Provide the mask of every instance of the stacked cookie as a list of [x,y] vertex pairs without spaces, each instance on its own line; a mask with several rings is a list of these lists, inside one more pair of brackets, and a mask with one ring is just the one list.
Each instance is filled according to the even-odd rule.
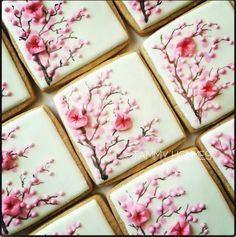
[[[234,63],[233,7],[230,2],[168,1],[135,0],[131,1],[75,1],[23,1],[3,1],[3,48],[2,121],[9,119],[2,127],[2,234],[61,235],[89,235],[173,235],[220,234],[229,235],[234,233],[233,218],[234,178],[234,118],[232,114],[234,107],[233,97],[234,93]],[[128,44],[128,34],[122,16],[138,34],[145,35],[157,30],[140,45],[141,56],[135,51],[113,57]],[[36,100],[38,94],[53,91],[54,110],[59,118],[45,105],[22,112]],[[98,194],[90,196],[93,189],[92,181],[98,187],[94,190],[104,193],[104,185],[110,185],[105,198]],[[181,150],[196,139],[189,133],[197,133],[196,147]],[[31,84],[33,80],[42,92],[34,93]],[[218,15],[222,12],[227,13],[224,20],[219,21]],[[62,89],[54,91],[63,85]]]

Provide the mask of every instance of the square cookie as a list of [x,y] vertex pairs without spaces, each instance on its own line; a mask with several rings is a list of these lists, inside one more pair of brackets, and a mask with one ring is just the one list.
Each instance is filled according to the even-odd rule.
[[14,50],[6,36],[4,32],[2,32],[2,39],[3,37],[2,44],[2,120],[4,121],[15,115],[27,107],[32,104],[35,99],[34,94],[25,72]]
[[2,226],[3,233],[8,234],[19,233],[37,222],[37,224],[54,214],[61,208],[72,202],[77,201],[79,197],[91,191],[91,182],[81,165],[64,131],[52,113],[45,107],[38,107],[15,118],[3,125],[2,130],[2,206],[3,221]]
[[196,143],[203,152],[203,155],[205,155],[206,159],[215,171],[221,180],[224,186],[229,193],[232,200],[234,199],[234,177],[235,173],[234,164],[234,154],[235,148],[234,143],[235,145],[234,134],[234,117],[232,116],[228,118],[202,134],[197,140]]
[[156,1],[150,0],[132,0],[128,1],[124,0],[120,1],[118,0],[113,1],[117,6],[120,11],[131,26],[137,33],[141,35],[145,35],[154,31],[183,13],[198,4],[202,0],[189,1],[191,0],[183,1],[170,1],[154,0]]
[[86,71],[87,71],[113,55],[123,48],[128,42],[128,36],[124,26],[112,2],[100,1],[77,1],[76,4],[72,1],[3,1],[3,21],[11,37],[13,43],[25,65],[35,81],[42,90],[47,91],[54,89]]
[[[145,41],[141,50],[143,55],[159,81],[172,104],[190,132],[195,132],[221,119],[233,111],[234,105],[234,100],[232,100],[234,93],[234,31],[233,27],[234,17],[234,11],[232,5],[227,1],[208,1],[167,25],[152,35]],[[224,19],[218,18],[221,13],[225,15]]]
[[97,185],[114,182],[123,178],[152,163],[165,154],[173,149],[183,142],[185,135],[177,119],[155,83],[155,81],[137,53],[130,53],[111,60],[80,79],[67,86],[57,93],[54,99],[55,104],[64,125],[84,165]]
[[32,235],[94,235],[96,232],[96,235],[120,235],[122,234],[117,223],[107,205],[103,199],[100,195],[95,195],[78,204],[51,220],[33,232]]
[[130,235],[199,235],[233,235],[234,231],[234,220],[233,215],[224,197],[214,181],[207,171],[209,167],[205,167],[198,156],[198,152],[196,148],[191,148],[168,158],[129,178],[113,188],[107,195],[112,210],[120,225],[123,232]]

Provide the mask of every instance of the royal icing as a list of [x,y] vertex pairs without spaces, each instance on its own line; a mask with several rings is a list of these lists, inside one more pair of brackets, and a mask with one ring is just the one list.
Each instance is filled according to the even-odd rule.
[[30,96],[29,92],[26,87],[12,59],[3,41],[2,42],[2,62],[3,66],[2,75],[2,112],[4,113],[15,107],[30,98]]
[[[70,1],[3,1],[3,21],[14,40],[33,76],[40,88],[44,89],[85,65],[89,63],[127,41],[128,36],[118,20],[107,2],[101,2],[79,1],[75,4]],[[106,26],[102,27],[97,27],[105,24],[106,21]]]
[[145,29],[150,26],[161,21],[162,20],[170,16],[175,12],[186,6],[192,2],[190,1],[175,1],[169,0],[165,1],[157,0],[153,1],[147,0],[133,0],[129,1],[122,1],[133,18],[138,25],[141,30]]
[[125,227],[128,234],[133,235],[197,235],[232,234],[234,229],[233,220],[233,216],[227,204],[217,186],[212,179],[198,157],[196,151],[190,151],[184,154],[181,154],[175,158],[160,165],[152,168],[118,188],[111,192],[109,196],[112,205]]
[[99,205],[96,200],[92,200],[87,203],[77,208],[65,215],[57,219],[39,231],[33,234],[36,235],[93,235],[96,231],[96,235],[114,235],[113,231],[105,217]]
[[[169,92],[177,104],[179,109],[192,128],[197,129],[207,125],[225,115],[233,110],[234,104],[233,100],[234,82],[233,78],[234,70],[234,52],[233,54],[234,42],[233,27],[231,23],[233,20],[233,8],[229,2],[220,2],[214,1],[205,4],[195,9],[164,27],[155,33],[144,42],[144,48],[153,64],[158,74],[162,79]],[[223,20],[219,21],[219,9],[223,12],[227,12],[227,16]]]
[[9,234],[15,233],[33,224],[85,192],[90,188],[76,164],[51,120],[43,108],[41,107],[30,111],[2,127],[2,133],[2,204],[3,224],[2,229],[4,233]]
[[[169,147],[184,138],[184,135],[174,116],[157,88],[150,74],[143,64],[139,56],[135,53],[131,53],[120,58],[83,78],[82,80],[78,80],[64,89],[55,96],[54,100],[60,116],[70,136],[77,151],[81,153],[91,173],[96,184],[100,184],[123,173],[134,166]],[[171,134],[165,131],[171,128]],[[148,96],[143,95],[148,92]],[[155,103],[156,107],[152,107]]]
[[200,140],[210,155],[222,174],[223,174],[233,190],[234,188],[234,149],[235,151],[234,142],[234,119],[230,120],[202,135],[200,139]]

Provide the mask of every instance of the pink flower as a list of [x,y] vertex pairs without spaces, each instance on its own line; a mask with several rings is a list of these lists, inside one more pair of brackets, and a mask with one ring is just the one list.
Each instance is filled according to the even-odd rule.
[[4,215],[12,216],[16,216],[20,214],[21,213],[21,209],[20,204],[21,202],[17,197],[13,196],[6,196],[8,197],[4,197],[2,203],[2,210]]
[[4,170],[8,170],[14,167],[14,163],[12,157],[11,152],[7,151],[2,151],[2,169]]
[[114,126],[114,129],[118,131],[124,131],[132,127],[132,121],[131,119],[127,114],[119,112],[119,113],[116,114],[116,118]]
[[86,126],[88,123],[88,118],[85,113],[84,111],[79,111],[78,109],[74,108],[70,109],[67,115],[67,119],[70,127],[74,129],[76,129]]
[[195,53],[196,49],[196,45],[193,39],[194,38],[188,37],[186,37],[182,39],[177,43],[176,48],[176,50],[177,54],[181,56],[182,57],[190,57]]
[[204,82],[200,85],[199,95],[200,94],[202,96],[207,97],[211,97],[215,95],[218,91],[217,87],[214,86],[214,82],[210,81],[206,81]]
[[147,207],[146,209],[145,205],[139,204],[131,203],[127,209],[130,214],[130,216],[128,218],[131,222],[137,226],[140,226],[149,220],[151,216],[151,212]]
[[36,34],[31,34],[28,38],[26,42],[26,47],[28,51],[32,54],[37,54],[41,52],[45,51],[45,45],[42,39]]
[[184,221],[178,221],[171,229],[168,233],[170,235],[189,235],[191,234],[190,227],[189,223]]
[[43,6],[42,1],[28,1],[26,5],[25,6],[25,12],[32,16],[33,18],[36,22],[40,20],[43,16],[43,12],[42,10]]
[[36,12],[40,9],[42,9],[43,6],[42,1],[28,1],[25,7],[25,11],[30,14],[34,14]]

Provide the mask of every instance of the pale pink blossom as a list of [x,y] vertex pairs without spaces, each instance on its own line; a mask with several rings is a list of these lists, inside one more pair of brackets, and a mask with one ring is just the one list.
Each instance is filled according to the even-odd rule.
[[200,95],[206,97],[211,97],[215,95],[218,91],[218,89],[215,85],[214,82],[210,81],[206,81],[204,82],[200,85],[199,92]]
[[141,204],[137,204],[132,202],[128,205],[127,209],[130,215],[128,218],[130,222],[131,222],[137,226],[140,226],[148,221],[151,217],[151,212],[146,206]]
[[127,130],[132,127],[132,121],[130,117],[127,114],[119,112],[116,115],[116,121],[115,119],[114,129],[118,131],[123,131]]
[[195,54],[196,50],[196,45],[194,40],[192,40],[194,39],[190,37],[186,37],[182,39],[177,43],[176,48],[176,53],[182,57],[190,57]]
[[28,1],[26,5],[25,6],[25,12],[29,14],[29,15],[33,17],[34,21],[38,21],[43,17],[43,13],[42,8],[43,10],[43,5],[42,1]]
[[31,34],[28,38],[26,42],[26,47],[29,52],[29,53],[33,54],[37,54],[45,51],[45,44],[43,40],[36,34]]
[[11,152],[7,151],[2,151],[2,169],[4,170],[8,170],[14,167],[14,161],[13,161]]
[[189,223],[184,221],[178,221],[171,229],[168,233],[168,235],[189,235],[191,234],[190,227]]
[[2,203],[2,210],[4,215],[12,216],[16,216],[20,214],[21,213],[21,209],[20,205],[21,201],[15,196],[6,196],[8,197],[4,197]]
[[88,123],[89,120],[88,117],[83,110],[81,111],[80,112],[77,108],[73,108],[70,110],[69,111],[67,115],[67,120],[69,124],[69,126],[73,129],[77,129],[83,127],[85,127]]

